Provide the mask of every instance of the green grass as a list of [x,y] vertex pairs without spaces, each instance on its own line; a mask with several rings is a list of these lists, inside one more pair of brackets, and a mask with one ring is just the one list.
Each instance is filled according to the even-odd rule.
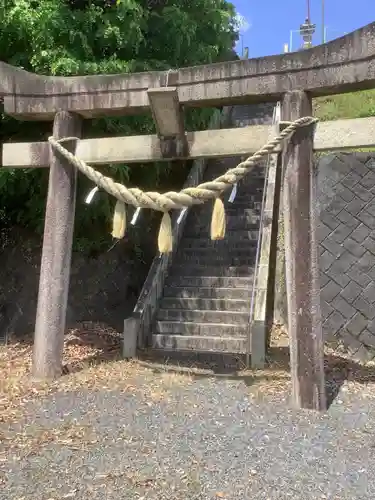
[[313,99],[313,107],[314,115],[322,121],[353,118],[360,118],[372,116],[375,116],[375,89],[371,90],[357,92]]

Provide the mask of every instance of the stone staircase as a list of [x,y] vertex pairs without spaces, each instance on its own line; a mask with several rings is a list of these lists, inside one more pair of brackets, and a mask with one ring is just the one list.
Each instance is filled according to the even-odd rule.
[[[153,349],[206,352],[245,353],[249,328],[251,295],[254,281],[257,240],[258,240],[262,197],[264,182],[264,166],[258,166],[238,187],[237,195],[233,203],[228,202],[229,192],[225,197],[227,228],[225,239],[220,241],[210,241],[210,223],[212,211],[212,203],[192,208],[185,223],[185,230],[165,283],[163,294],[156,316],[156,321],[152,339]],[[230,159],[211,161],[207,167],[204,180],[209,180],[223,173],[238,163],[238,159]]]
[[[176,253],[155,257],[131,318],[124,322],[124,347],[124,352],[129,353],[133,344],[132,338],[137,339],[138,347],[157,357],[184,360],[224,362],[225,366],[237,361],[251,348],[249,340],[253,289],[257,298],[254,304],[264,304],[265,298],[264,279],[258,290],[256,283],[256,256],[260,230],[262,197],[265,183],[266,162],[255,167],[238,185],[234,203],[229,202],[230,189],[223,198],[226,214],[226,234],[224,240],[212,242],[210,238],[210,226],[213,203],[208,203],[192,208],[181,225],[174,228]],[[275,105],[271,104],[243,105],[225,109],[221,125],[239,127],[257,124],[271,124]],[[197,162],[190,172],[187,182],[191,185],[217,177],[238,164],[241,158],[226,158],[208,161],[204,164]],[[257,353],[254,366],[262,364],[265,336],[265,322],[259,317],[263,314],[260,310],[254,324],[255,341]],[[261,266],[267,268],[267,260]]]

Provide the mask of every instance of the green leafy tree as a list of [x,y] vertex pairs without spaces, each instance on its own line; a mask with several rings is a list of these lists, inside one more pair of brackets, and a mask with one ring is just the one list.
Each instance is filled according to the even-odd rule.
[[[0,60],[39,74],[67,76],[160,70],[214,62],[233,58],[233,46],[238,36],[233,4],[222,0],[0,0]],[[23,224],[41,230],[43,220],[48,172],[39,170],[0,171],[0,217],[5,222],[7,217],[10,224]],[[161,188],[166,183],[178,188],[183,178],[169,175],[170,165],[161,164],[144,166],[131,169],[126,166],[106,166],[107,171],[118,180],[131,185],[137,184],[147,188]],[[127,135],[137,133],[149,133],[154,129],[151,117],[131,117],[98,119],[85,123],[85,136]],[[0,130],[0,141],[44,140],[51,131],[51,123],[22,123],[3,115]],[[96,226],[103,234],[103,227],[107,227],[111,211],[109,198],[103,195],[94,208],[84,207],[77,212],[76,243],[87,230],[87,225]],[[206,110],[190,111],[186,118],[188,128],[200,129],[205,127],[212,111]],[[82,190],[87,190],[88,186],[86,179],[79,179],[79,196],[83,196]]]

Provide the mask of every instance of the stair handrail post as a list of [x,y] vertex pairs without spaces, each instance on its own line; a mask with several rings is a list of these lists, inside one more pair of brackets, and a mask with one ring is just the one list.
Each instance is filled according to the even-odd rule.
[[[275,277],[271,271],[272,261],[272,247],[275,243],[276,230],[274,217],[275,207],[276,173],[279,161],[279,153],[268,155],[266,162],[261,207],[260,219],[254,271],[254,278],[251,296],[246,358],[246,367],[254,369],[263,369],[266,361],[268,335],[270,328],[270,301],[269,291]],[[277,102],[273,109],[270,139],[279,133],[279,128],[281,103]]]

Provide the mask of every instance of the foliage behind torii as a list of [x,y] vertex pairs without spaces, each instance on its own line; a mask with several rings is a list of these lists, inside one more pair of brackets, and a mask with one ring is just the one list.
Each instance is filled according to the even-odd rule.
[[[233,5],[223,0],[0,0],[0,60],[39,74],[65,76],[162,70],[232,59],[234,44],[238,36]],[[48,172],[39,170],[0,171],[0,223],[25,225],[42,231]],[[180,187],[187,171],[177,167],[171,174],[167,164],[141,166],[108,166],[105,170],[118,180],[131,185],[140,184],[143,188]],[[84,236],[93,225],[106,234],[111,211],[108,198],[103,194],[95,203],[95,207],[87,207],[81,203],[89,184],[80,178],[76,224],[76,242],[82,242]],[[85,136],[111,136],[153,132],[153,123],[149,115],[111,119],[105,118],[85,122]],[[0,130],[0,141],[45,140],[51,132],[51,123],[20,122],[3,115]],[[212,111],[207,109],[190,111],[186,118],[188,129],[204,129]]]

